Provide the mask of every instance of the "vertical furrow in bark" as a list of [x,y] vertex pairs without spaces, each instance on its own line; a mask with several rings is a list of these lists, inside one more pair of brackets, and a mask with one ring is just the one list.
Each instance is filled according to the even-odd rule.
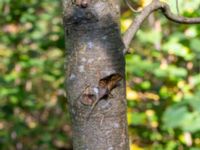
[[[124,57],[122,51],[124,47],[121,39],[119,27],[120,7],[118,0],[94,0],[89,3],[87,8],[82,8],[75,5],[69,0],[63,0],[64,16],[64,23],[66,38],[66,51],[67,55],[66,59],[67,63],[66,74],[66,90],[68,98],[70,112],[72,121],[73,131],[73,146],[74,150],[128,150],[129,148],[127,131],[126,110],[125,87],[125,66]],[[96,102],[95,107],[93,104]]]

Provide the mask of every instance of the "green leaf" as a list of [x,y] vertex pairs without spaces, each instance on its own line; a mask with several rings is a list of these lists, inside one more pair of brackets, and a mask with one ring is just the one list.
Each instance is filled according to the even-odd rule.
[[163,117],[163,121],[165,125],[163,125],[167,128],[176,128],[181,126],[184,121],[186,121],[186,119],[189,114],[189,113],[186,107],[184,106],[185,107],[180,107],[176,105],[175,106],[169,107],[165,112]]

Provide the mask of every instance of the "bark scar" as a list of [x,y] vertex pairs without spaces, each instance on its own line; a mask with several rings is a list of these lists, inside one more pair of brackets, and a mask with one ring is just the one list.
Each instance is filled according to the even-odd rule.
[[92,113],[95,107],[98,103],[100,100],[109,98],[110,94],[111,96],[111,91],[118,86],[119,82],[121,81],[123,77],[118,73],[114,73],[116,74],[112,74],[101,79],[99,81],[98,87],[95,92],[96,94],[96,98],[94,102],[93,100],[93,103],[89,112],[86,119],[89,120],[90,116]]

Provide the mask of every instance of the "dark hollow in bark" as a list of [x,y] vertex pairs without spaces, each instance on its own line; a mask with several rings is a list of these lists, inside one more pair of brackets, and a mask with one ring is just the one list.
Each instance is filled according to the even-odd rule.
[[119,0],[94,0],[85,8],[76,6],[69,0],[63,0],[64,16],[64,24],[66,39],[66,52],[67,56],[66,61],[66,89],[72,123],[73,133],[73,150],[128,150],[129,148],[127,129],[126,110],[125,87],[125,63],[123,53],[124,46],[120,34],[119,26],[120,8]]

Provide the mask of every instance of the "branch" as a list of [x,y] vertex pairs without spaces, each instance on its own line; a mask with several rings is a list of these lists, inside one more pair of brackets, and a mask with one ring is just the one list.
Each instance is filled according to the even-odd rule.
[[160,9],[167,19],[171,20],[172,21],[177,23],[188,24],[196,24],[200,23],[200,17],[198,18],[190,18],[179,16],[176,15],[172,13],[168,4],[163,2],[161,2],[158,0],[153,0],[153,2],[152,2],[142,10],[142,11],[136,18],[132,23],[125,33],[124,34],[123,39],[126,50],[125,49],[124,53],[129,53],[128,48],[132,40],[135,36],[136,32],[138,31],[141,26],[141,25],[144,21],[151,13]]
[[174,22],[182,24],[199,24],[200,22],[200,17],[194,18],[190,18],[179,16],[176,15],[171,12],[169,5],[165,3],[159,2],[161,6],[161,9],[166,18]]
[[128,48],[132,40],[136,33],[139,29],[141,25],[148,16],[154,11],[160,8],[160,5],[157,5],[157,1],[154,2],[154,0],[152,3],[145,7],[142,11],[135,19],[127,30],[124,34],[123,39],[126,50],[125,53],[128,52]]
[[129,8],[130,10],[136,13],[141,12],[141,10],[134,9],[131,5],[129,1],[130,0],[124,0],[126,4]]

